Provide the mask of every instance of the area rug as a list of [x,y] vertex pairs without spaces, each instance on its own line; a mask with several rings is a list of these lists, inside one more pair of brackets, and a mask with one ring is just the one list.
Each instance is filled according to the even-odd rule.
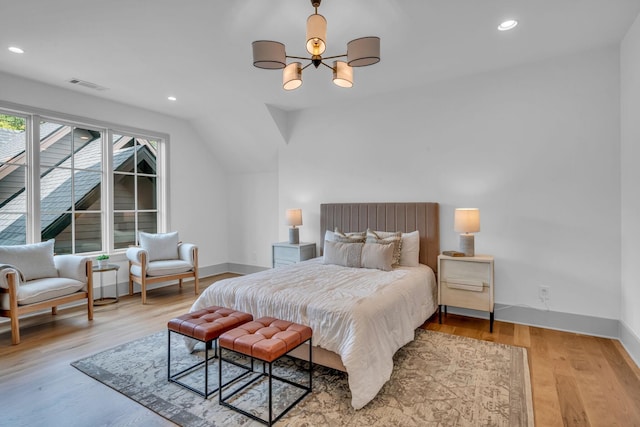
[[[346,374],[319,366],[314,369],[313,391],[279,421],[277,425],[292,426],[534,426],[533,407],[526,349],[418,329],[415,340],[398,351],[394,358],[394,368],[391,378],[372,402],[356,412],[350,405],[350,395]],[[167,380],[167,332],[160,332],[71,363],[74,367],[180,426],[257,426],[261,424],[219,405],[217,393],[207,400]],[[266,381],[258,381],[233,403],[247,409],[263,406],[266,401]],[[203,358],[204,351],[187,352],[181,339],[172,339],[172,360],[180,361],[174,371]],[[284,357],[274,372],[304,383],[303,363]],[[295,400],[300,390],[275,380],[276,413],[289,402]],[[203,369],[181,379],[198,388],[203,388]],[[210,387],[217,387],[217,360],[210,363]],[[256,410],[258,416],[264,416],[264,411]]]

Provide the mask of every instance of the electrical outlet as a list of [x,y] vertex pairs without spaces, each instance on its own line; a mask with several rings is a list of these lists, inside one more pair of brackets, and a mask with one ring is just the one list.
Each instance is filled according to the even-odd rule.
[[539,299],[543,302],[548,302],[550,298],[550,287],[548,286],[541,286],[543,285],[539,286]]

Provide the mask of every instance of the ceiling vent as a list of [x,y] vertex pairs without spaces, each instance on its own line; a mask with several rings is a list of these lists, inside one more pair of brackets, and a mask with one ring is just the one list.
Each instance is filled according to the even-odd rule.
[[108,90],[108,88],[99,85],[94,83],[82,80],[75,78],[73,78],[68,81],[69,83],[81,86],[100,91]]

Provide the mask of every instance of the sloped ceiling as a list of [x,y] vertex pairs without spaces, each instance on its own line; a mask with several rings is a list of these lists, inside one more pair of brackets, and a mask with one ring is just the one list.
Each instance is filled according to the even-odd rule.
[[[348,40],[373,34],[381,37],[381,63],[355,70],[355,87],[345,90],[332,85],[330,69],[308,69],[303,75],[304,85],[294,93],[281,90],[281,72],[254,68],[251,64],[251,42],[260,38],[284,42],[290,55],[304,55],[305,18],[314,12],[309,0],[236,0],[232,1],[118,0],[101,1],[87,0],[0,0],[0,71],[188,119],[230,172],[268,171],[277,168],[277,149],[287,143],[292,111],[319,106],[346,108],[354,100],[415,86],[619,43],[640,10],[640,0],[324,0],[318,11],[328,19],[327,56],[345,53]],[[495,27],[505,18],[516,18],[521,24],[512,32],[498,32]],[[67,83],[72,76],[109,88],[103,92]],[[6,49],[15,44],[26,51],[17,56]],[[178,97],[176,102],[167,101],[169,94]]]

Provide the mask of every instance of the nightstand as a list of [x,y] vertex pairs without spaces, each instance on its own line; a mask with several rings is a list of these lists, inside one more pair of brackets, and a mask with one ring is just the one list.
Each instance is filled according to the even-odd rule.
[[272,243],[272,265],[274,268],[279,266],[288,265],[311,259],[316,257],[316,243],[308,243],[302,242],[298,244],[291,244],[287,242]]
[[453,257],[441,255],[438,258],[438,288],[439,322],[442,323],[442,311],[444,306],[445,314],[447,305],[470,309],[486,311],[490,312],[490,332],[493,332],[494,314],[494,260],[493,256],[481,255],[470,257]]

